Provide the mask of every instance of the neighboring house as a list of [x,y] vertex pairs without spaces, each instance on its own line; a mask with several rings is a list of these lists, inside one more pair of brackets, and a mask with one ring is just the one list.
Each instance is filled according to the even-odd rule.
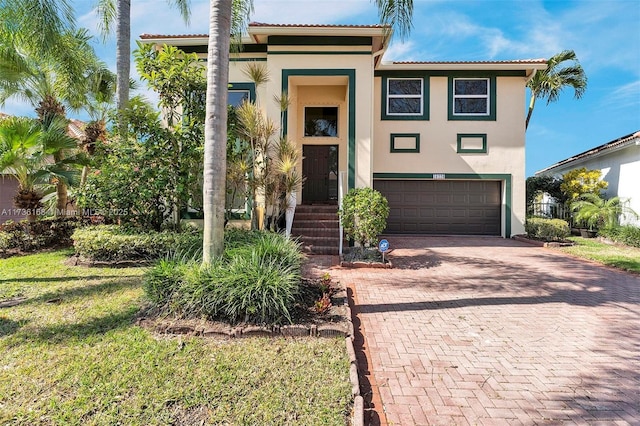
[[[602,174],[602,180],[608,182],[608,188],[602,193],[606,199],[617,196],[624,200],[629,200],[629,206],[635,211],[640,213],[640,130],[566,159],[552,165],[535,173],[536,176],[551,176],[559,178],[569,171],[583,167],[589,170],[600,170]],[[640,221],[627,217],[620,222],[625,223],[634,223],[640,225]]]
[[[26,215],[14,206],[14,198],[18,189],[18,183],[14,177],[0,172],[0,224],[9,220],[18,221],[26,219]],[[84,124],[82,121],[71,119],[67,128],[68,135],[81,141],[83,140],[85,135],[83,130]],[[10,117],[8,115],[0,113],[0,120]]]
[[[449,62],[383,62],[382,57],[388,47],[389,29],[378,25],[279,25],[251,23],[240,53],[232,53],[230,61],[230,104],[245,99],[256,100],[267,116],[282,126],[284,133],[300,147],[304,158],[299,165],[306,180],[297,201],[303,204],[329,204],[337,202],[339,181],[343,180],[343,188],[374,187],[387,197],[391,207],[386,233],[501,235],[507,237],[525,232],[525,85],[535,72],[546,67],[545,59],[506,61]],[[142,42],[173,45],[187,52],[194,52],[206,58],[208,35],[143,35]],[[264,63],[271,78],[266,84],[256,87],[244,72],[249,61]],[[273,98],[287,92],[293,103],[283,116]]]

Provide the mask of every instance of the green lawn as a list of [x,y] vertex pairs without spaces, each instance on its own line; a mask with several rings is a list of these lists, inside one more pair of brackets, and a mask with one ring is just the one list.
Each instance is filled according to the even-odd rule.
[[577,244],[575,246],[556,248],[559,250],[579,257],[596,261],[606,265],[633,272],[640,273],[640,249],[626,246],[605,244],[595,239],[576,237],[569,238]]
[[348,360],[343,339],[302,339],[294,340],[257,338],[223,341],[187,337],[179,338],[158,337],[133,324],[144,301],[141,285],[142,268],[105,269],[64,266],[62,262],[70,252],[59,251],[0,260],[0,301],[10,298],[25,298],[18,306],[0,308],[0,424],[111,425],[222,424],[245,425],[344,425],[350,410],[350,387],[348,377]]

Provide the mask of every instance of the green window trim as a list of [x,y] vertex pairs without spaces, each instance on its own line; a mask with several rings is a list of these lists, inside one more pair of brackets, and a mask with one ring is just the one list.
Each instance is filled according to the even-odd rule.
[[[496,121],[496,107],[497,101],[496,78],[495,74],[488,75],[479,73],[472,76],[467,74],[462,74],[450,75],[448,78],[448,121]],[[488,95],[489,111],[487,115],[463,114],[454,114],[454,83],[456,79],[487,79],[489,83],[489,91]]]
[[[347,107],[348,132],[347,143],[347,177],[348,189],[355,189],[355,174],[356,124],[356,69],[282,69],[282,82],[281,93],[289,93],[289,77],[294,76],[346,76],[348,80]],[[287,135],[288,119],[288,111],[283,111],[281,127],[285,136]]]
[[[420,153],[420,134],[416,133],[391,133],[390,136],[390,153]],[[395,148],[395,138],[415,138],[415,148]]]
[[[466,154],[487,154],[487,134],[477,133],[475,134],[457,134],[457,153]],[[465,138],[482,138],[482,148],[463,148],[462,141]]]
[[327,46],[331,45],[336,46],[371,46],[373,43],[373,38],[368,36],[300,36],[278,35],[272,35],[268,37],[268,44],[275,46]]
[[228,91],[249,91],[249,99],[252,103],[256,101],[256,87],[255,83],[251,82],[230,82],[228,87]]
[[[408,73],[400,75],[382,75],[382,82],[381,91],[382,95],[381,112],[381,120],[386,120],[409,121],[414,120],[425,121],[429,120],[429,76],[422,73]],[[422,84],[422,100],[422,112],[419,114],[396,114],[388,112],[388,107],[389,99],[388,90],[389,80],[402,80],[411,79],[421,80]]]
[[498,180],[503,182],[503,188],[505,196],[503,201],[504,209],[504,234],[506,238],[511,238],[512,208],[513,201],[512,188],[512,174],[500,174],[452,173],[373,173],[373,179],[412,179],[416,180],[423,179],[434,179],[434,175],[440,180],[458,179],[461,180]]

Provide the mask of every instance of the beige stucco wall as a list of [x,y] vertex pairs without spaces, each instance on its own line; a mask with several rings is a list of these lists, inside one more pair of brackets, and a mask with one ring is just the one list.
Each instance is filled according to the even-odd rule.
[[[260,62],[266,65],[271,79],[256,90],[258,104],[275,123],[280,125],[280,109],[272,97],[281,95],[282,85],[282,70],[350,70],[355,70],[355,146],[356,168],[355,183],[356,187],[372,186],[372,152],[373,110],[374,98],[373,89],[373,60],[370,55],[358,54],[317,55],[313,54],[270,54],[266,62]],[[348,118],[349,114],[348,97],[349,90],[347,77],[329,75],[325,77],[307,76],[298,76],[290,77],[288,94],[292,102],[288,112],[287,130],[289,135],[301,149],[303,144],[339,144],[339,166],[341,171],[348,171]],[[304,105],[339,105],[339,138],[304,138],[302,131]],[[248,62],[231,62],[229,82],[250,82],[244,71]],[[330,51],[359,51],[364,49],[358,46],[332,46]],[[318,50],[327,50],[326,46]]]
[[[355,187],[372,186],[373,173],[442,173],[471,174],[506,174],[512,176],[511,223],[511,235],[523,233],[525,216],[525,135],[524,131],[525,99],[525,77],[496,77],[497,104],[496,121],[449,121],[447,117],[448,77],[431,77],[429,84],[429,121],[403,121],[381,120],[381,78],[373,76],[373,58],[368,55],[269,54],[266,61],[259,62],[267,67],[271,79],[265,84],[256,88],[257,102],[269,118],[280,126],[280,109],[272,97],[280,95],[282,87],[282,70],[355,70],[355,153]],[[301,148],[303,144],[339,144],[339,170],[348,171],[348,82],[346,76],[293,76],[289,82],[289,96],[292,102],[287,119],[288,136]],[[339,106],[339,133],[337,138],[310,138],[303,135],[304,106]],[[487,135],[487,154],[457,154],[457,133],[483,133]],[[420,153],[390,153],[390,133],[420,133]],[[230,82],[251,82],[244,72],[248,63],[239,61],[230,63]]]
[[[448,106],[448,77],[430,77],[429,121],[399,121],[381,120],[381,77],[376,77],[375,81],[373,173],[443,173],[472,174],[507,174],[512,176],[512,201],[511,234],[524,233],[525,207],[525,136],[524,130],[525,77],[496,77],[496,94],[497,100],[496,121],[449,121],[447,112]],[[390,153],[390,133],[420,133],[420,153]],[[457,137],[458,133],[487,134],[487,153],[462,154],[457,152]],[[503,216],[507,210],[503,208]]]

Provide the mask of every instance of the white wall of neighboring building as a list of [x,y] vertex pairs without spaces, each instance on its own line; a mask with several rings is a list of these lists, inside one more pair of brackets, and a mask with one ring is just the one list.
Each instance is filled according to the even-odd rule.
[[[600,170],[602,174],[602,179],[608,183],[608,187],[603,193],[604,198],[609,198],[617,196],[624,200],[628,200],[631,209],[640,214],[640,139],[636,138],[636,142],[619,149],[606,150],[596,155],[589,157],[552,169],[547,173],[559,178],[568,171],[584,167],[589,170]],[[631,217],[621,218],[621,224],[633,224],[640,227],[640,220]]]

